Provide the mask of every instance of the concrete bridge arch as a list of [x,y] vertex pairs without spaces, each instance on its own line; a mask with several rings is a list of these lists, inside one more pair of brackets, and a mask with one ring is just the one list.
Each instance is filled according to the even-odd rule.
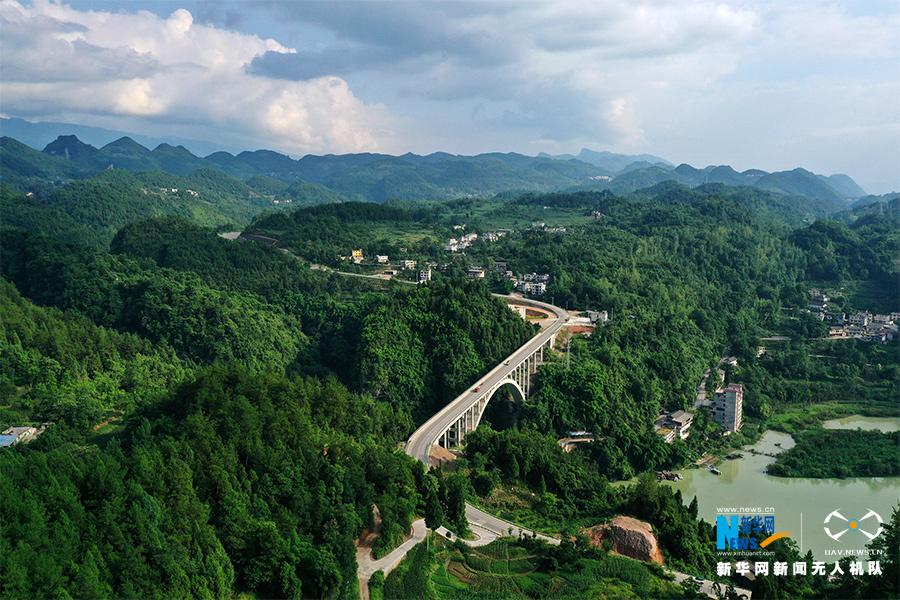
[[490,401],[500,389],[508,386],[511,390],[516,401],[520,403],[527,397],[525,392],[517,381],[509,377],[498,382],[489,389],[473,392],[480,395],[475,401],[456,422],[445,430],[437,441],[441,446],[448,448],[460,444],[465,435],[477,428],[485,412],[487,406]]

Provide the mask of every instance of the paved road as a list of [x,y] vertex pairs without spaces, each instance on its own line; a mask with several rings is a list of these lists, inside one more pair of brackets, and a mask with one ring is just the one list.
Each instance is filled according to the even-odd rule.
[[[477,397],[473,391],[475,387],[487,386],[486,390],[506,377],[508,364],[517,364],[550,338],[570,319],[566,311],[552,305],[518,297],[497,295],[513,303],[540,308],[556,315],[556,321],[551,325],[542,322],[542,331],[484,377],[477,382],[413,433],[406,445],[407,453],[428,465],[430,447],[438,438],[441,431],[458,418],[472,405]],[[411,537],[389,554],[377,560],[372,559],[370,547],[358,548],[357,555],[360,598],[364,600],[369,600],[368,583],[372,575],[378,570],[382,570],[386,575],[403,559],[410,549],[425,539],[427,532],[424,519],[414,520]],[[467,503],[466,516],[476,540],[465,540],[469,546],[484,546],[500,537],[510,535],[518,537],[535,535],[551,544],[560,544],[559,539],[534,532],[489,514]],[[700,590],[712,598],[717,598],[714,587],[718,585],[705,579]],[[674,576],[677,584],[692,576],[669,570]],[[454,537],[444,526],[435,531],[450,540]],[[372,276],[333,271],[338,274],[380,279]],[[736,587],[737,592],[750,599],[750,591]],[[705,383],[708,372],[704,376],[701,386]],[[404,283],[415,284],[407,281],[397,280]]]
[[364,600],[369,599],[368,584],[371,577],[376,571],[382,570],[386,576],[405,556],[413,547],[425,539],[427,532],[424,519],[419,519],[413,522],[412,536],[387,555],[376,560],[371,557],[371,547],[362,547],[357,549],[358,575],[359,581],[360,597]]
[[506,536],[520,537],[525,536],[531,537],[535,535],[551,544],[556,545],[560,543],[559,539],[535,532],[489,514],[469,504],[466,504],[466,516],[472,530],[479,538],[478,543],[471,543],[471,545],[484,545],[499,537]]
[[545,303],[506,296],[497,296],[503,299],[527,306],[534,306],[550,312],[556,316],[556,322],[543,328],[541,332],[517,350],[503,362],[475,382],[413,433],[406,444],[406,453],[428,465],[430,464],[429,453],[431,447],[448,427],[462,416],[482,395],[475,391],[475,388],[490,389],[501,381],[507,378],[511,366],[517,365],[550,339],[566,322],[568,318],[565,310]]
[[[711,598],[720,598],[720,593],[724,594],[726,587],[725,585],[705,579],[702,579],[700,586],[700,592],[705,594]],[[675,582],[679,584],[686,579],[693,579],[694,577],[686,574],[666,569],[666,571],[674,576]],[[735,588],[736,593],[742,596],[748,600],[751,598],[751,591],[743,588]]]

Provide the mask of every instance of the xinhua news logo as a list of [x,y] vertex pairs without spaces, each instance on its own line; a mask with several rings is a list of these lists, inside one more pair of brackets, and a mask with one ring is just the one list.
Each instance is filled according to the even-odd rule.
[[716,520],[717,550],[755,550],[759,548],[764,548],[769,544],[777,539],[789,536],[789,531],[775,533],[775,515],[719,515]]

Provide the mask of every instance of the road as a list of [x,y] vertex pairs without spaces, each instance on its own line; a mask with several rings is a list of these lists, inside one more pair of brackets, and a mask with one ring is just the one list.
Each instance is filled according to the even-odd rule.
[[490,389],[508,376],[511,366],[517,365],[543,345],[566,323],[568,316],[565,310],[546,303],[507,296],[497,296],[507,301],[543,309],[556,316],[556,321],[543,328],[541,332],[517,350],[503,362],[479,379],[425,423],[411,435],[406,445],[406,453],[430,466],[429,452],[431,447],[448,427],[459,419],[477,400],[481,396],[474,390],[477,388]]
[[[703,374],[700,382],[697,388],[697,393],[694,408],[696,409],[705,406],[710,407],[713,403],[713,398],[708,395],[706,389],[708,380],[711,374],[711,369],[708,368]],[[717,369],[718,373],[718,381],[724,381],[725,376],[725,372],[721,367],[724,363],[737,360],[731,356],[723,356],[719,361]]]
[[[718,598],[723,595],[727,586],[720,583],[711,581],[703,578],[700,582],[700,592],[705,594],[711,598]],[[692,576],[671,570],[667,568],[666,571],[675,577],[675,582],[679,584],[687,579],[696,579]],[[739,588],[735,587],[735,592],[741,596],[748,600],[751,598],[751,591],[743,588]]]
[[368,583],[371,577],[376,571],[381,570],[387,575],[404,558],[408,551],[424,540],[427,533],[424,519],[419,519],[413,522],[412,535],[399,546],[385,556],[377,560],[372,558],[370,547],[361,547],[357,549],[358,574],[360,594],[361,600],[369,599],[368,588]]
[[[556,321],[549,325],[542,322],[542,331],[478,381],[430,419],[412,434],[405,447],[408,454],[428,465],[430,449],[444,430],[464,413],[478,397],[474,391],[476,387],[490,388],[507,377],[509,366],[518,364],[554,335],[569,319],[567,312],[559,307],[533,300],[494,294],[508,302],[543,309],[556,316]],[[424,519],[414,520],[411,535],[404,543],[387,555],[377,560],[371,559],[371,548],[359,548],[357,554],[360,597],[364,600],[369,600],[368,581],[377,570],[381,570],[387,575],[405,556],[414,546],[424,540],[427,534]],[[489,514],[467,503],[465,511],[470,528],[477,539],[465,541],[472,546],[483,546],[502,536],[535,536],[552,544],[560,544],[559,539],[534,532]],[[717,587],[721,585],[704,579],[699,590],[712,598],[718,598]],[[674,577],[677,584],[692,576],[667,569]],[[443,526],[435,531],[450,540],[454,535]],[[331,271],[339,274],[382,280],[377,277],[336,271]],[[750,591],[736,587],[737,593],[749,599]],[[706,398],[698,393],[697,406]],[[701,382],[701,388],[705,385],[709,370]],[[416,283],[399,280],[403,283]]]

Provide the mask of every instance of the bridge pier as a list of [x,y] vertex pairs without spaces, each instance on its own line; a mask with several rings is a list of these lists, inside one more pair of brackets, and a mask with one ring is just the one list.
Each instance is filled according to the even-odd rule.
[[552,347],[555,335],[551,336],[528,356],[516,364],[511,366],[503,379],[490,389],[480,390],[480,394],[469,408],[439,436],[435,443],[447,448],[459,445],[468,433],[475,430],[480,422],[487,404],[497,390],[504,385],[512,384],[517,388],[522,399],[528,398],[532,392],[531,379],[538,366],[544,362],[544,347]]

